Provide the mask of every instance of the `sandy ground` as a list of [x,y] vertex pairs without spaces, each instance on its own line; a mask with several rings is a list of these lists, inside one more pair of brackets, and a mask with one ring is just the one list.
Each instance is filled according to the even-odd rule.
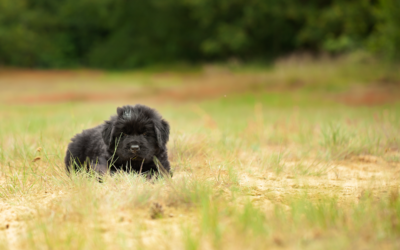
[[[342,162],[332,163],[320,167],[327,168],[326,174],[318,177],[302,176],[296,176],[284,174],[280,175],[268,171],[262,174],[256,173],[248,173],[248,169],[239,176],[239,186],[249,191],[235,199],[235,206],[239,207],[249,200],[266,213],[273,213],[276,206],[290,211],[290,207],[284,202],[287,195],[300,194],[306,191],[308,195],[317,197],[326,196],[337,196],[339,201],[345,203],[358,201],[365,190],[373,190],[373,196],[377,197],[399,188],[400,164],[387,162],[379,157],[365,155],[353,158]],[[165,237],[164,230],[170,231],[170,237],[179,237],[181,221],[196,220],[190,209],[160,202],[165,218],[161,220],[152,219],[152,208],[138,208],[134,213],[123,209],[115,210],[101,219],[101,227],[106,241],[112,242],[116,234],[115,229],[122,230],[126,232],[132,231],[132,224],[139,224],[148,229],[139,237],[144,245],[152,246],[162,239],[169,241]],[[39,211],[61,201],[72,194],[64,191],[54,191],[50,190],[39,197],[35,196],[29,201],[25,201],[23,197],[15,198],[15,202],[0,202],[0,237],[6,237],[12,250],[18,247],[18,240],[26,228],[26,224],[37,215],[39,203],[41,207]],[[221,174],[214,173],[205,168],[197,167],[189,174],[196,175],[208,174],[210,180],[215,180],[216,176]],[[186,178],[188,173],[184,171],[175,173],[174,180]],[[228,188],[219,187],[224,190],[223,194],[228,201],[232,194]],[[297,162],[283,162],[286,167],[293,166]],[[131,238],[132,244],[136,242],[137,238]],[[314,165],[310,162],[310,167],[319,167]],[[222,171],[221,175],[226,175],[226,171]],[[302,164],[306,164],[303,160]]]

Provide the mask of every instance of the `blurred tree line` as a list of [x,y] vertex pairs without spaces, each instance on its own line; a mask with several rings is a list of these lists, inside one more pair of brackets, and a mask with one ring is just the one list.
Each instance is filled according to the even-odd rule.
[[240,0],[56,0],[0,0],[0,65],[44,68],[71,67],[128,68],[146,65],[181,61],[194,62],[221,60],[236,58],[246,61],[263,60],[299,50],[304,51],[340,53],[361,49],[373,52],[390,59],[400,59],[400,0]]

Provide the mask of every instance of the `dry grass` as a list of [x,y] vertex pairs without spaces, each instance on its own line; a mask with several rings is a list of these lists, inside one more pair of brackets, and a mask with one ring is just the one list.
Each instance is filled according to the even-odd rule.
[[[127,101],[91,102],[71,102],[49,105],[0,105],[0,218],[0,249],[263,249],[267,248],[278,249],[398,249],[400,245],[400,199],[399,195],[400,155],[400,110],[398,104],[370,107],[352,107],[325,101],[331,94],[322,94],[320,90],[291,92],[287,91],[234,94],[208,101],[186,100],[168,104],[152,99],[140,99],[146,104],[156,107],[170,122],[172,128],[169,152],[175,177],[150,182],[139,176],[121,173],[105,179],[103,183],[98,183],[95,178],[84,173],[67,176],[62,161],[69,138],[77,132],[101,122],[115,111],[116,106]],[[316,68],[303,66],[301,71],[289,70],[284,77],[298,76],[303,71],[313,72]],[[278,69],[254,74],[271,79],[280,74]],[[234,73],[242,76],[238,82],[248,78],[248,73]],[[292,67],[286,61],[275,67]],[[224,81],[231,79],[223,72]],[[327,65],[334,70],[341,71],[331,65]],[[316,72],[315,79],[322,80]]]

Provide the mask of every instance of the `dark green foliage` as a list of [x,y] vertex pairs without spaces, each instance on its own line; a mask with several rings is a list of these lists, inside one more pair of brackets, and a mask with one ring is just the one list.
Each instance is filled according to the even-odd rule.
[[371,49],[380,53],[384,56],[389,59],[400,59],[400,0],[379,0],[378,6],[375,6],[373,13],[377,20],[375,24],[375,31],[371,39]]
[[264,60],[299,50],[317,52],[341,53],[359,49],[367,49],[393,59],[400,59],[400,0],[356,0],[352,1],[342,0],[250,0],[246,1],[236,0],[110,0],[0,0],[0,65],[31,67],[72,67],[129,68],[153,64],[161,64],[173,62],[197,62],[237,58],[241,60]]

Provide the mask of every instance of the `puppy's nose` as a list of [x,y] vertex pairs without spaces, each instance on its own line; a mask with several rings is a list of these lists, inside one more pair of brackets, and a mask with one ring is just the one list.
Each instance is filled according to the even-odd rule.
[[130,148],[132,151],[139,151],[140,149],[139,145],[131,145]]

